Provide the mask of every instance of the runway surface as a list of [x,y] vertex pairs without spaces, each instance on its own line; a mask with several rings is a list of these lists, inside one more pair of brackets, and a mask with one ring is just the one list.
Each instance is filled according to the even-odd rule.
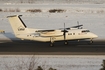
[[69,44],[68,45],[64,45],[64,44],[63,40],[62,42],[56,42],[54,43],[54,47],[50,47],[49,45],[50,43],[37,42],[31,41],[17,41],[9,42],[5,41],[5,43],[0,43],[0,54],[3,55],[1,54],[10,55],[8,54],[13,55],[17,55],[15,54],[24,55],[31,55],[35,54],[40,55],[105,55],[105,41],[94,41],[93,44],[89,44],[89,41],[79,41],[81,42],[73,41],[69,41]]

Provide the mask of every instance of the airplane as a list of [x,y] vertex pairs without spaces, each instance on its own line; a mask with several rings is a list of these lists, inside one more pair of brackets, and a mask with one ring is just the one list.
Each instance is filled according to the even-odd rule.
[[90,39],[90,42],[93,43],[93,39],[98,37],[97,35],[91,32],[87,29],[85,29],[79,28],[84,25],[79,25],[71,27],[65,28],[65,22],[64,24],[64,28],[54,29],[49,29],[51,30],[45,29],[36,29],[28,28],[25,24],[20,17],[23,15],[13,15],[11,16],[7,16],[7,18],[8,18],[14,33],[16,37],[22,40],[30,40],[44,42],[50,42],[50,46],[54,46],[54,42],[57,41],[64,41],[64,44],[67,45],[69,40],[79,40],[77,41],[84,39],[82,40],[86,39]]

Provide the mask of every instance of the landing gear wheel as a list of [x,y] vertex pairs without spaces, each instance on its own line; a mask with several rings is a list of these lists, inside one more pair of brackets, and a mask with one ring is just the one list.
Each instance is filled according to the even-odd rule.
[[50,47],[53,47],[55,45],[52,43],[51,42]]
[[92,44],[93,42],[91,39],[90,43]]
[[92,45],[93,41],[92,38],[91,38],[90,42]]
[[68,45],[68,42],[66,41],[63,43],[66,45]]
[[92,38],[88,44],[91,45],[93,42]]
[[54,45],[54,37],[50,37],[50,47],[53,47]]
[[77,41],[80,42],[80,40]]

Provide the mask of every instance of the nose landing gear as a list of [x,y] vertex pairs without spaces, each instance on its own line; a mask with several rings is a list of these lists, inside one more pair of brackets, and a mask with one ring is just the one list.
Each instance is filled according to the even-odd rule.
[[91,38],[90,43],[91,45],[93,42],[93,38]]

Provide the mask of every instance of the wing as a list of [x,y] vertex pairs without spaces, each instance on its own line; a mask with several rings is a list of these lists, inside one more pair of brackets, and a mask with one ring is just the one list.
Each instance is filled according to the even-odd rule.
[[52,29],[50,30],[41,30],[43,29],[35,31],[35,33],[31,33],[31,35],[34,35],[42,37],[54,37],[63,36],[64,34],[63,30],[67,30],[66,31],[73,29],[71,28],[78,28],[84,25],[77,25],[79,26],[74,26],[70,27],[63,29],[65,28],[61,28],[57,30]]
[[[78,29],[84,25],[76,25],[78,26],[74,26],[65,28],[65,30],[75,29],[76,28],[77,29],[78,27]],[[64,30],[64,28],[60,28],[59,30]]]
[[36,33],[39,33],[41,37],[54,37],[63,36],[63,32],[60,31],[62,30],[37,30]]
[[84,25],[79,25],[70,27],[71,28],[78,28]]

